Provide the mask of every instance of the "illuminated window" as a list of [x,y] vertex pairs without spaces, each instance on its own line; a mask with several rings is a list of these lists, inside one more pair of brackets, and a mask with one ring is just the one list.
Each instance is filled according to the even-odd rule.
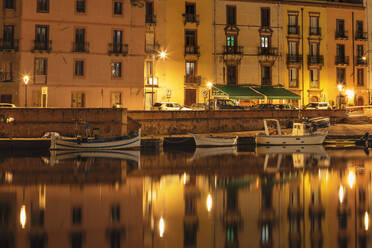
[[112,72],[112,77],[115,78],[121,78],[122,76],[122,63],[120,62],[113,62],[111,66]]
[[292,88],[297,88],[298,86],[298,68],[289,68],[289,87]]

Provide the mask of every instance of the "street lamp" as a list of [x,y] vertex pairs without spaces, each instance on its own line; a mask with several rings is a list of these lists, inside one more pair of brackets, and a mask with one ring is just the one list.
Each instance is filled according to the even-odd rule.
[[339,109],[341,109],[341,94],[343,87],[343,85],[342,84],[338,84],[337,86],[339,93]]
[[211,106],[211,90],[213,86],[212,82],[207,82],[208,94],[208,100],[209,98],[208,103],[208,107],[209,111],[211,109],[210,104]]
[[153,51],[152,58],[152,65],[151,80],[151,108],[154,104],[154,92],[155,76],[155,61],[157,60],[157,56],[158,57],[164,60],[165,58],[166,60],[167,55],[166,51],[162,50],[164,51]]
[[27,107],[28,97],[28,91],[27,89],[29,80],[29,76],[27,75],[26,74],[23,78],[23,79],[25,86],[25,107]]

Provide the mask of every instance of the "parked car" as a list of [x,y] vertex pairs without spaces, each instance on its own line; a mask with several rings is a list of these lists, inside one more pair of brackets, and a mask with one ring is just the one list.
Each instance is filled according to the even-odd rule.
[[275,105],[276,109],[283,110],[298,110],[298,107],[288,104],[277,104]]
[[276,108],[274,104],[259,104],[251,106],[251,109],[258,110],[275,110]]
[[306,110],[313,110],[311,109],[322,110],[331,109],[331,105],[327,102],[314,102],[310,103],[303,108]]
[[13,104],[9,103],[0,103],[0,108],[12,108],[17,107]]
[[174,102],[159,102],[154,104],[152,109],[155,110],[162,110],[166,111],[173,110],[191,110],[193,109],[189,108],[183,106],[178,103]]
[[244,108],[244,107],[237,105],[233,100],[229,99],[210,99],[211,109],[218,110],[226,109],[230,109],[243,110]]
[[194,110],[208,110],[208,104],[204,103],[195,103],[191,105],[191,109]]

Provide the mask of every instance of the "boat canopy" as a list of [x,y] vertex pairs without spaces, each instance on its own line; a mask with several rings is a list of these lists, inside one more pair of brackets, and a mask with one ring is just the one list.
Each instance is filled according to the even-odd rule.
[[215,97],[222,97],[232,99],[264,99],[265,97],[261,94],[258,92],[254,91],[251,87],[247,86],[224,85],[218,85],[220,86],[214,86],[212,89],[212,95]]
[[283,87],[263,86],[254,86],[256,87],[251,87],[255,90],[267,97],[267,99],[278,100],[278,99],[295,100],[300,100],[301,98],[300,96],[287,89]]

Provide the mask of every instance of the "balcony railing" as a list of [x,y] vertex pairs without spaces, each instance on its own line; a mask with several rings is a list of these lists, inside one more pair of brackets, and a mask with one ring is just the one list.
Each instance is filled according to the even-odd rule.
[[303,56],[298,54],[287,54],[287,64],[295,64],[302,63],[302,60]]
[[184,83],[186,84],[190,84],[201,85],[201,76],[187,75],[184,78]]
[[308,64],[311,65],[323,65],[324,63],[324,56],[322,55],[308,55]]
[[73,42],[73,52],[89,52],[89,43],[87,42]]
[[128,44],[118,43],[109,43],[109,54],[111,54],[120,55],[118,54],[127,55],[128,53]]
[[45,51],[50,52],[52,48],[52,42],[53,41],[49,40],[44,41],[34,40],[34,47],[33,51]]
[[298,25],[288,25],[288,34],[297,35],[301,34],[300,33],[299,29],[300,31],[300,29]]
[[47,84],[47,75],[42,75],[38,74],[40,75],[34,75],[33,82],[35,84]]
[[156,24],[156,15],[146,15],[145,19],[145,23],[148,24],[152,24],[152,25]]
[[366,32],[356,31],[355,35],[355,39],[358,40],[367,40],[368,38],[368,33]]
[[1,39],[0,42],[0,47],[1,45],[0,49],[3,50],[11,50],[18,51],[19,47],[19,40],[17,39],[7,40]]
[[313,36],[320,36],[321,34],[321,28],[319,27],[310,27],[309,30],[309,34]]
[[198,25],[199,25],[199,15],[187,13],[185,13],[182,15],[184,18],[184,24],[189,23],[194,23]]
[[200,53],[199,50],[199,46],[193,45],[186,45],[185,48],[185,55],[198,55],[199,57]]
[[367,58],[364,56],[357,56],[355,57],[356,65],[362,66],[364,66],[368,65]]
[[338,65],[349,65],[349,57],[347,56],[336,56],[335,59],[335,64]]
[[12,72],[0,72],[0,81],[3,82],[9,82],[13,81],[12,76]]
[[243,54],[243,46],[224,46],[224,54],[239,54],[239,55]]
[[278,56],[278,48],[270,47],[258,47],[258,55],[274,56]]
[[348,39],[348,32],[344,30],[337,30],[335,33],[335,39]]

